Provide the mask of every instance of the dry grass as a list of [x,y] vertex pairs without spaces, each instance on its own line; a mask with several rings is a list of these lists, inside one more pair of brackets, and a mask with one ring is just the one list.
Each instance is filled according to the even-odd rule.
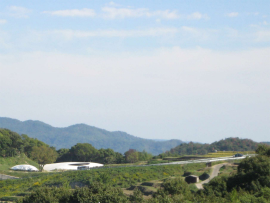
[[212,157],[210,158],[223,157],[232,156],[238,153],[241,154],[247,155],[248,154],[255,154],[255,151],[246,151],[242,152],[238,151],[219,151],[217,152],[209,153],[205,155],[202,156],[205,157]]

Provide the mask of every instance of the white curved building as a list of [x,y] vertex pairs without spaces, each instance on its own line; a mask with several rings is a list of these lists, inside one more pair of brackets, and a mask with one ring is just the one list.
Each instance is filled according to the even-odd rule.
[[[91,162],[62,162],[60,163],[46,164],[43,169],[44,171],[65,170],[78,170],[78,166],[80,168],[93,168],[105,166],[103,164]],[[83,167],[84,166],[86,167]]]

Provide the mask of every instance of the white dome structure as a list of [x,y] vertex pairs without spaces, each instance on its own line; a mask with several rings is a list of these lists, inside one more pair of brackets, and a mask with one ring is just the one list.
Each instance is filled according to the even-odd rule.
[[15,165],[17,166],[14,166],[10,169],[12,170],[14,170],[19,171],[17,170],[22,171],[39,171],[37,168],[31,165]]
[[84,166],[90,169],[91,168],[101,167],[104,166],[103,164],[91,162],[60,162],[62,163],[46,164],[43,169],[46,171],[63,170],[78,170],[78,167],[80,167]]

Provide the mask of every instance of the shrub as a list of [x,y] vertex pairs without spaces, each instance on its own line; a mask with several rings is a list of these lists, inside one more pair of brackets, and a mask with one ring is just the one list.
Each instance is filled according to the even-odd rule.
[[199,176],[199,179],[203,181],[209,178],[210,176],[208,173],[204,172],[203,174]]

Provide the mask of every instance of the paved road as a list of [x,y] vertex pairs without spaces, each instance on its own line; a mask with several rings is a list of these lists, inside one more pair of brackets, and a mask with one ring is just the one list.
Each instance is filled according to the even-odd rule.
[[[223,161],[234,160],[243,159],[247,157],[245,156],[241,157],[237,157],[227,156],[229,157],[225,157],[209,158],[195,160],[183,161],[179,161],[167,163],[154,164],[142,165],[136,165],[118,166],[106,166],[93,168],[93,169],[110,168],[130,167],[141,167],[154,166],[171,165],[180,165],[184,164],[199,163],[206,163],[210,162]],[[250,156],[254,156],[256,155],[252,155]]]
[[[240,157],[234,157],[230,156],[228,157],[223,157],[213,158],[209,158],[194,160],[185,161],[181,161],[166,163],[155,164],[143,165],[136,165],[118,166],[105,166],[101,167],[91,168],[91,170],[93,169],[110,168],[114,168],[131,167],[143,167],[154,166],[171,165],[180,165],[184,164],[201,163],[207,163],[211,162],[222,161],[235,160],[242,159],[246,158],[246,156]],[[256,155],[252,155],[250,156],[254,156]]]
[[215,165],[212,167],[212,171],[209,178],[207,180],[200,182],[202,183],[197,183],[196,185],[198,189],[203,189],[203,184],[205,184],[209,182],[215,177],[218,176],[220,168],[223,166],[229,164],[227,163],[223,163],[221,164]]

